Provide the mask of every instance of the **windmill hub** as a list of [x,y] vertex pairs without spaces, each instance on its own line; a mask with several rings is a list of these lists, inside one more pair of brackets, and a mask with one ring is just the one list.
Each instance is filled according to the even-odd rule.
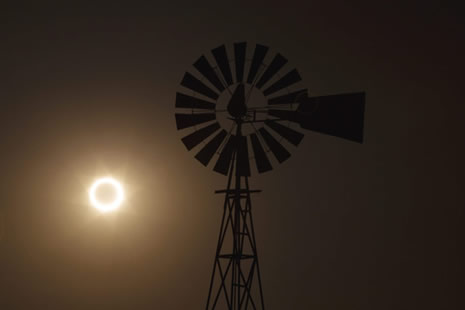
[[[240,83],[235,83],[229,86],[229,90],[224,90],[219,96],[216,102],[216,120],[220,126],[228,131],[236,126],[238,120],[240,119],[243,123],[249,121],[253,120],[254,115],[261,118],[264,114],[254,113],[255,109],[266,106],[267,104],[267,99],[262,92],[250,84],[243,81],[245,100],[244,99],[245,106],[239,102],[236,107],[233,99],[233,95]],[[241,129],[243,135],[248,136],[255,132],[255,128],[261,128],[263,125],[259,123],[253,127],[246,123]],[[234,116],[236,108],[240,112],[239,108],[242,108],[242,113],[239,113],[239,119],[238,119]],[[228,109],[229,105],[231,109],[231,113]],[[231,133],[235,133],[234,129]]]
[[227,107],[227,109],[230,115],[234,118],[238,120],[244,117],[247,113],[247,107],[245,103],[245,88],[243,83],[239,84],[238,84],[231,98]]

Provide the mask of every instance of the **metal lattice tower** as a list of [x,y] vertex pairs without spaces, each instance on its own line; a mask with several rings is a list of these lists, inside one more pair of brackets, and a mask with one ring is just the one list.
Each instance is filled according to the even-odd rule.
[[[208,296],[206,309],[215,309],[221,296],[228,309],[264,309],[264,302],[257,248],[253,223],[251,194],[260,192],[260,190],[253,190],[249,188],[248,176],[242,176],[236,168],[236,154],[234,154],[228,176],[227,189],[219,190],[214,193],[225,195],[222,219]],[[240,125],[236,136],[240,138]]]

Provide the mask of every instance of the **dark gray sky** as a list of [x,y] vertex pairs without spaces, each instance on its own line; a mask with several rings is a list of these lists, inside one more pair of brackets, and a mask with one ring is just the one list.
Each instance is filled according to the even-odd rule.
[[[254,214],[267,309],[459,309],[459,285],[463,283],[459,250],[464,241],[458,238],[464,214],[464,107],[462,93],[465,47],[464,7],[445,1],[428,4],[422,2],[290,1],[261,3],[241,2],[137,4],[129,1],[125,4],[64,5],[44,2],[2,7],[0,147],[0,309],[200,309],[204,307],[222,208],[222,198],[212,192],[223,187],[227,179],[200,165],[182,144],[174,122],[174,98],[183,74],[200,55],[224,43],[243,41],[267,45],[286,56],[299,71],[313,96],[364,90],[367,94],[365,144],[361,145],[310,132],[290,159],[272,172],[252,178],[253,187],[264,190],[254,201]],[[93,178],[110,173],[124,181],[129,193],[128,203],[117,215],[101,216],[88,206],[86,192]]]

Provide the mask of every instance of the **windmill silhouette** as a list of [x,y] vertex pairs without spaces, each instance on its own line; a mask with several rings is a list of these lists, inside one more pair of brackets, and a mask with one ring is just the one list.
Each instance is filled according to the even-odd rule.
[[271,53],[268,47],[258,44],[248,54],[246,42],[234,43],[232,50],[233,59],[228,58],[227,46],[223,45],[211,50],[211,55],[202,55],[193,65],[196,70],[196,75],[186,72],[180,84],[182,91],[176,93],[176,122],[178,130],[191,131],[181,139],[187,149],[196,151],[195,158],[205,166],[211,165],[214,171],[227,176],[227,187],[214,193],[225,195],[222,218],[206,306],[206,310],[223,308],[232,310],[247,309],[265,309],[259,262],[253,222],[251,195],[261,191],[249,189],[252,162],[257,173],[267,172],[290,157],[290,151],[299,145],[304,136],[299,130],[306,129],[362,143],[365,94],[361,92],[317,97],[309,97],[306,88],[299,87],[302,78],[296,69],[285,70],[288,60],[279,53]]

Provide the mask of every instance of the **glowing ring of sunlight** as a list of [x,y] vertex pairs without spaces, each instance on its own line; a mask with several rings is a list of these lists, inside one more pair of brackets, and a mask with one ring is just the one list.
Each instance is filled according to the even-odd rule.
[[[106,212],[111,211],[116,209],[120,206],[124,199],[124,191],[122,185],[116,180],[110,177],[106,177],[97,180],[94,182],[89,191],[89,197],[92,205],[97,209],[102,212]],[[103,203],[99,201],[96,196],[96,192],[100,185],[110,185],[114,188],[116,192],[116,196],[113,202],[107,203]]]

